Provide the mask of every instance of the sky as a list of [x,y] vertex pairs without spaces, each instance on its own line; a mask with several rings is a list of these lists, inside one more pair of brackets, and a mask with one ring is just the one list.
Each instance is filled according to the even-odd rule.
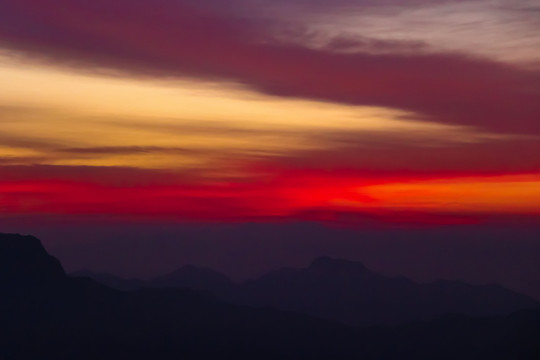
[[37,0],[1,0],[0,7],[0,222],[22,231],[47,223],[117,222],[143,224],[224,224],[313,222],[336,228],[373,229],[412,229],[455,226],[539,226],[540,220],[540,6],[536,0],[119,0],[57,0],[53,3]]

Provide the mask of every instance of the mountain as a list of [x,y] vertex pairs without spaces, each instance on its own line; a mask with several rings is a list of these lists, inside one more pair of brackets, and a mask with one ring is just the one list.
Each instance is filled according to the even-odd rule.
[[311,317],[277,310],[224,304],[206,293],[184,289],[165,288],[122,291],[113,289],[87,278],[71,278],[65,275],[59,262],[47,254],[37,239],[25,236],[0,234],[0,359],[149,359],[199,359],[218,358],[251,359],[377,359],[384,360],[410,358],[419,359],[537,359],[540,355],[540,311],[531,310],[518,312],[506,317],[473,318],[462,315],[447,316],[430,322],[418,322],[394,328],[357,328]]
[[[58,261],[49,256],[36,238],[25,236],[0,234],[0,359],[74,359],[109,359],[126,358],[139,359],[156,358],[163,359],[183,357],[203,359],[221,356],[240,359],[256,357],[263,359],[309,357],[320,358],[337,354],[338,358],[360,351],[351,339],[355,332],[342,325],[271,309],[256,309],[223,304],[207,294],[187,289],[143,289],[126,292],[110,288],[87,278],[71,278],[65,275]],[[322,345],[311,344],[313,340]]]
[[130,279],[126,279],[107,273],[95,273],[88,270],[80,270],[69,275],[76,278],[85,277],[93,279],[100,283],[116,289],[125,290],[132,290],[144,288],[188,288],[196,290],[210,291],[211,293],[222,295],[231,293],[236,285],[226,276],[216,271],[210,269],[186,265],[168,274],[148,280]]
[[472,285],[457,281],[441,280],[425,284],[421,284],[402,277],[386,277],[371,271],[359,262],[322,257],[313,261],[307,269],[288,268],[275,271],[253,280],[237,285],[223,275],[211,270],[192,267],[184,267],[168,275],[145,282],[132,280],[121,280],[109,275],[86,274],[91,277],[108,285],[122,289],[130,289],[144,287],[176,287],[206,290],[231,303],[259,307],[271,307],[338,321],[352,325],[395,325],[418,320],[430,320],[449,313],[457,313],[475,316],[485,316],[507,314],[523,308],[539,308],[539,303],[530,297],[516,293],[497,285]]
[[[137,279],[125,279],[111,274],[105,273],[95,273],[89,270],[81,270],[69,274],[70,276],[75,278],[79,278],[83,277],[92,279],[96,281],[101,284],[108,286],[115,289],[124,290],[134,290],[153,286],[148,286],[147,282]],[[184,286],[172,286],[181,288]]]
[[158,277],[146,282],[146,286],[162,288],[165,287],[184,287],[199,290],[206,290],[216,294],[226,294],[232,291],[235,285],[228,277],[220,273],[210,269],[197,267],[187,265],[189,266],[184,266],[173,272],[164,276]]
[[430,320],[447,313],[458,313],[476,316],[507,314],[520,309],[538,307],[539,303],[530,297],[513,292],[497,285],[470,285],[462,282],[441,280],[426,284],[421,284],[402,277],[386,277],[373,272],[358,262],[322,257],[317,259],[306,269],[284,269],[270,273],[258,279],[250,281],[242,285],[238,301],[255,306],[269,306],[289,311],[294,311],[357,325],[396,324],[417,320]]
[[65,273],[59,261],[48,254],[37,238],[30,236],[24,236],[9,234],[2,234],[0,244],[0,284],[7,287],[8,289],[17,287],[21,284],[31,284],[35,286],[43,284],[50,284],[62,281],[65,277]]

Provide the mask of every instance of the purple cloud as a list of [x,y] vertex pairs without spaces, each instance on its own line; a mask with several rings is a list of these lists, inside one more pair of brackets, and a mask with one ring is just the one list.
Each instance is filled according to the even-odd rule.
[[[425,120],[482,127],[495,131],[514,133],[540,133],[540,71],[454,53],[428,54],[422,51],[403,53],[403,45],[396,41],[396,53],[392,53],[392,42],[384,44],[385,54],[377,54],[363,46],[353,52],[337,52],[331,48],[310,49],[297,41],[285,43],[276,40],[274,33],[279,30],[279,22],[241,20],[237,17],[226,17],[194,6],[192,1],[157,0],[153,1],[131,0],[105,1],[57,0],[54,5],[38,0],[4,0],[0,5],[0,42],[3,46],[66,65],[91,70],[105,67],[119,72],[147,76],[175,76],[219,80],[241,83],[261,92],[282,96],[306,98],[356,105],[380,106],[412,111]],[[366,39],[359,39],[359,44],[365,44]]]

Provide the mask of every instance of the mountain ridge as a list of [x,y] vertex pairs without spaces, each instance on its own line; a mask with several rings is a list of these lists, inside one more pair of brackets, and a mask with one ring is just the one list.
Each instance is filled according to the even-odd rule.
[[[180,358],[203,359],[219,357],[241,359],[347,359],[390,360],[407,358],[432,359],[537,359],[540,354],[540,345],[537,341],[540,331],[540,310],[523,310],[504,317],[475,318],[464,315],[447,315],[435,320],[405,324],[395,328],[360,328],[267,307],[259,308],[227,304],[202,292],[172,288],[154,289],[148,288],[130,291],[115,290],[88,278],[72,278],[58,272],[57,262],[33,239],[18,236],[17,241],[27,241],[27,245],[13,244],[14,237],[0,234],[0,256],[11,261],[0,265],[0,341],[0,358],[10,359],[116,359],[120,358],[143,359],[149,358],[172,359]],[[36,267],[33,261],[43,265]],[[35,281],[37,277],[47,281]]]
[[[354,325],[395,325],[416,320],[427,320],[435,318],[446,313],[462,313],[475,316],[507,314],[522,308],[539,307],[539,302],[529,296],[517,293],[496,284],[484,285],[473,285],[460,281],[442,279],[427,283],[418,283],[404,277],[389,277],[381,275],[369,269],[361,262],[323,256],[315,259],[305,268],[282,268],[239,284],[233,282],[225,276],[209,269],[199,269],[193,266],[183,267],[168,275],[147,281],[122,283],[123,289],[134,289],[142,287],[189,287],[199,290],[207,290],[224,300],[234,304],[262,307],[268,306],[287,311],[302,313]],[[180,272],[186,275],[185,268],[196,274],[204,273],[213,275],[213,282],[198,282],[193,278],[186,277],[180,278],[174,276]],[[109,285],[115,284],[109,281]]]

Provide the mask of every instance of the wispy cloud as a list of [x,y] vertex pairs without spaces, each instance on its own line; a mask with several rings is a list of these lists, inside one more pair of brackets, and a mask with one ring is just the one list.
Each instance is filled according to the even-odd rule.
[[[538,136],[509,135],[484,132],[472,127],[442,125],[408,119],[387,120],[391,126],[355,126],[355,116],[371,116],[372,112],[356,114],[346,121],[324,124],[309,123],[284,126],[261,122],[236,124],[232,114],[231,121],[192,120],[143,116],[132,119],[109,115],[93,116],[90,121],[86,112],[64,112],[51,110],[55,120],[40,121],[51,116],[44,109],[35,108],[33,112],[29,108],[15,116],[18,122],[0,123],[0,155],[5,163],[24,165],[106,166],[172,169],[214,177],[221,171],[220,177],[245,174],[242,169],[251,164],[273,164],[286,167],[325,167],[388,171],[406,168],[416,172],[434,171],[438,172],[482,169],[486,171],[504,170],[514,172],[539,170],[540,141]],[[86,135],[102,133],[109,136],[103,137]],[[9,111],[3,116],[9,119]],[[338,112],[335,121],[340,120]]]
[[[534,2],[423,0],[413,1],[337,0],[163,0],[145,1],[123,0],[56,0],[54,6],[39,0],[1,0],[0,5],[0,62],[15,53],[1,70],[0,121],[0,214],[95,214],[209,220],[275,219],[378,218],[394,220],[435,217],[487,216],[483,212],[537,215],[540,160],[540,71],[537,65],[500,57],[487,44],[510,51],[509,44],[540,58],[532,31],[538,27]],[[448,190],[456,203],[449,204]]]
[[379,106],[415,112],[432,121],[483,127],[494,131],[524,133],[540,132],[539,72],[510,64],[453,53],[439,53],[393,54],[390,48],[385,54],[373,54],[360,51],[343,53],[277,41],[273,35],[279,23],[227,17],[221,13],[205,11],[191,2],[162,0],[146,2],[96,0],[91,2],[59,0],[53,8],[35,0],[7,0],[0,4],[0,41],[6,46],[79,68],[94,69],[108,68],[145,76],[176,76],[237,82],[262,92],[287,97],[308,98],[357,105]]
[[107,147],[91,147],[69,148],[61,148],[56,150],[57,152],[70,154],[103,155],[148,153],[184,154],[189,154],[195,151],[192,149],[173,147],[145,146],[109,146]]

